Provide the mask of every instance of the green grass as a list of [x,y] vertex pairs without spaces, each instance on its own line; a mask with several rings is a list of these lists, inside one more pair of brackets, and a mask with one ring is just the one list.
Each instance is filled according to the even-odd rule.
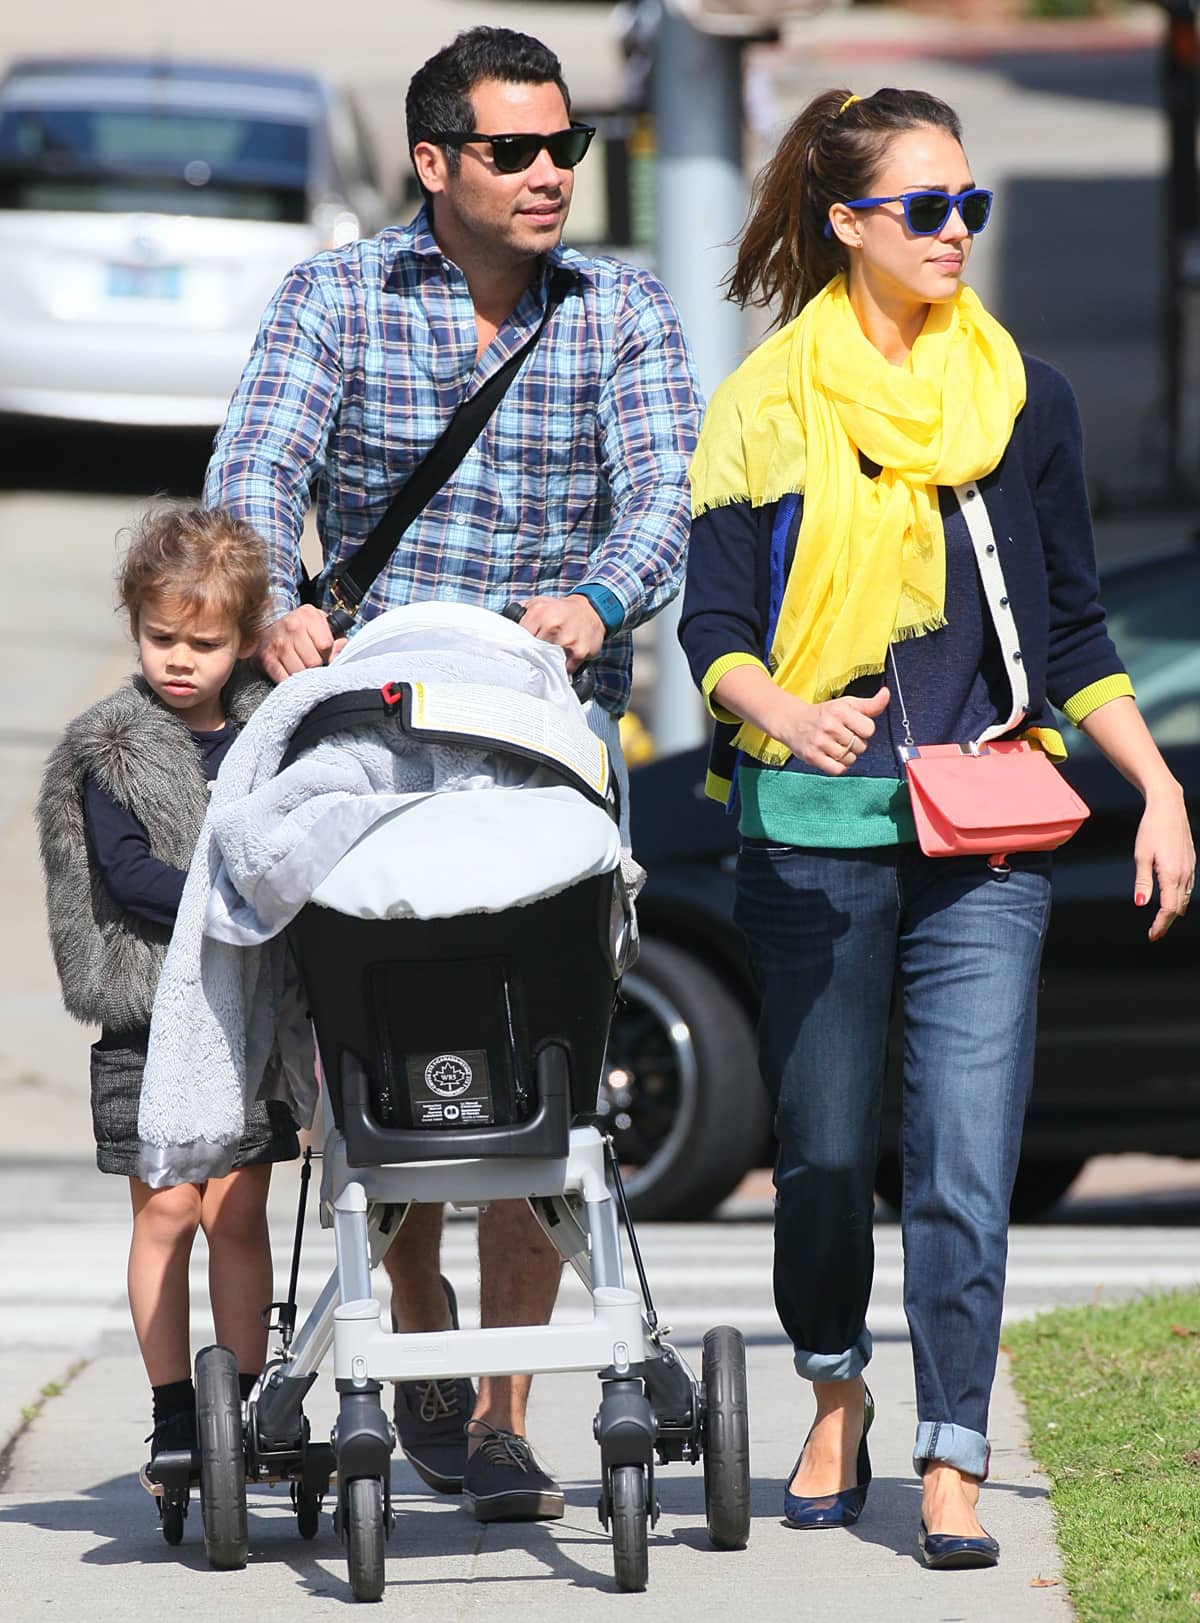
[[1032,1453],[1052,1480],[1051,1498],[1069,1591],[1081,1623],[1191,1623],[1200,1618],[1200,1290],[1189,1290],[1108,1306],[1057,1310],[1006,1330],[1005,1342],[1013,1356],[1013,1376],[1027,1407]]
[[0,1451],[0,1491],[2,1491],[11,1470],[14,1455],[22,1439],[42,1413],[47,1402],[61,1396],[76,1378],[87,1366],[89,1360],[79,1360],[68,1369],[62,1382],[50,1381],[41,1387],[35,1399],[30,1403],[21,1407],[21,1422],[9,1437],[6,1444]]

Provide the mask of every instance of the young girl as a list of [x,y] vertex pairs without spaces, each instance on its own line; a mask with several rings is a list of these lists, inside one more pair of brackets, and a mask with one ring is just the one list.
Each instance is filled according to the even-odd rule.
[[82,1022],[103,1027],[91,1057],[91,1100],[99,1170],[129,1177],[133,1217],[127,1288],[134,1325],[153,1394],[152,1455],[195,1447],[195,1402],[189,1347],[189,1260],[197,1228],[203,1228],[209,1248],[209,1285],[217,1340],[235,1351],[245,1396],[263,1366],[267,1342],[259,1311],[272,1299],[272,1270],[265,1210],[271,1163],[298,1155],[296,1131],[285,1108],[261,1103],[251,1111],[234,1172],[204,1183],[152,1189],[138,1178],[138,1104],[155,990],[213,779],[238,730],[271,687],[240,664],[254,649],[269,601],[265,549],[255,531],[218,510],[161,511],[145,519],[130,544],[119,575],[119,593],[138,651],[141,672],[73,721],[47,763],[37,810],[52,945],[67,1011]]
[[[736,908],[762,998],[759,1062],[776,1104],[775,1297],[799,1374],[813,1383],[817,1415],[784,1491],[784,1517],[797,1529],[850,1524],[862,1513],[870,1483],[867,1307],[871,1289],[873,1180],[893,987],[904,1025],[903,1213],[906,1306],[915,1366],[918,1421],[913,1460],[922,1478],[921,1552],[929,1566],[992,1566],[999,1549],[977,1520],[976,1499],[988,1466],[987,1420],[1003,1303],[1008,1211],[1031,1075],[1038,969],[1050,904],[1050,856],[1031,853],[994,872],[982,858],[926,857],[918,846],[900,752],[910,724],[917,744],[974,741],[990,729],[1037,738],[1052,757],[1065,753],[1050,704],[1083,730],[1145,797],[1131,900],[1145,907],[1159,882],[1151,942],[1186,911],[1196,865],[1182,793],[1146,730],[1098,603],[1078,413],[1066,379],[1019,349],[962,281],[974,237],[987,226],[992,194],[974,183],[954,111],[923,92],[883,89],[866,98],[831,89],[800,114],[761,178],[731,286],[739,302],[776,303],[782,326],[716,391],[691,471],[694,516],[681,635],[694,674],[720,723],[710,777],[722,799],[738,784],[741,835]],[[971,528],[1004,569],[995,627],[976,561]]]

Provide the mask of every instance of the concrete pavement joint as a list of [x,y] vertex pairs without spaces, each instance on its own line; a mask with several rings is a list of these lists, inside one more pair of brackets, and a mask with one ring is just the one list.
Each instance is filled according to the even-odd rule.
[[90,1360],[84,1358],[76,1360],[67,1367],[61,1379],[48,1381],[40,1389],[34,1401],[20,1407],[15,1424],[0,1445],[0,1493],[3,1492],[11,1471],[16,1452],[27,1433],[40,1417],[47,1403],[64,1395],[75,1380],[87,1367]]

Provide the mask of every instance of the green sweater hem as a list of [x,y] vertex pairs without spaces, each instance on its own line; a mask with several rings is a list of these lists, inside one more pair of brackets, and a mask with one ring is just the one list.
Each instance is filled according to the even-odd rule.
[[907,785],[898,779],[846,776],[838,778],[779,769],[752,768],[744,758],[738,777],[740,808],[739,828],[742,836],[809,848],[854,849],[914,842],[916,838]]

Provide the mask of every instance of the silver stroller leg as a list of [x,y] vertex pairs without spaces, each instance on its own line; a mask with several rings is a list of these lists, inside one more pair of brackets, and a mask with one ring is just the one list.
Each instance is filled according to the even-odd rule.
[[[269,1367],[256,1398],[258,1435],[261,1440],[291,1441],[300,1435],[302,1402],[317,1376],[319,1368],[333,1341],[334,1312],[342,1297],[340,1258],[342,1239],[338,1237],[339,1262],[295,1336],[285,1362]],[[370,1269],[378,1264],[395,1239],[409,1208],[373,1202],[366,1212],[366,1239]],[[347,1235],[347,1245],[354,1243],[352,1237]]]

